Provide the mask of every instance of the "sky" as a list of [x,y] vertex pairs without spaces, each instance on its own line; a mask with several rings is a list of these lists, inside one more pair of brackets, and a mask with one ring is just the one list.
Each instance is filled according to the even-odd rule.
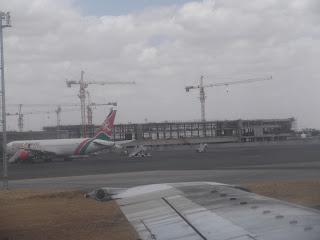
[[[116,123],[133,123],[200,120],[201,112],[198,88],[187,93],[184,87],[199,84],[200,76],[204,76],[204,84],[266,77],[272,75],[273,79],[268,81],[205,88],[206,98],[206,120],[213,120],[296,118],[296,128],[320,128],[320,74],[319,70],[320,54],[320,0],[211,0],[195,1],[179,0],[109,1],[95,0],[91,1],[79,0],[1,0],[1,11],[5,12],[10,11],[12,28],[4,28],[4,50],[6,93],[7,104],[62,104],[61,124],[81,124],[80,106],[67,107],[63,104],[80,104],[78,84],[67,89],[66,80],[80,81],[81,70],[85,72],[84,81],[135,81],[136,85],[106,85],[92,84],[87,89],[91,95],[91,101],[97,103],[118,102]],[[43,126],[56,126],[56,107],[35,108],[23,106],[24,118],[24,131],[41,130]],[[93,124],[101,124],[109,111],[109,106],[94,108],[93,115]],[[8,130],[17,130],[17,116],[8,116]],[[18,113],[18,107],[7,107],[7,113]]]

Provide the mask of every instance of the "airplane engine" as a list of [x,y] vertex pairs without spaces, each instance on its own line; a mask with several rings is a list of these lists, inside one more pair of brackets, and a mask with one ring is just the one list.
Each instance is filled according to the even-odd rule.
[[113,196],[118,194],[124,191],[126,189],[116,188],[101,188],[85,195],[87,198],[89,197],[99,201],[109,201],[114,199]]
[[21,152],[19,155],[19,159],[22,161],[30,160],[30,159],[34,158],[34,155],[27,151],[23,151],[25,152]]
[[123,146],[115,144],[114,146],[116,149],[120,149],[125,148]]
[[[92,193],[91,192],[92,197],[99,201],[108,201],[112,200],[111,195],[106,189],[99,189],[97,190]],[[86,197],[89,197],[89,194],[87,194]]]

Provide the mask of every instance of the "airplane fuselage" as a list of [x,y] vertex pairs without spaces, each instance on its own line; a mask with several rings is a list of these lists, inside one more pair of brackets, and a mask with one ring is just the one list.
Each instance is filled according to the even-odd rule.
[[77,139],[61,139],[39,140],[13,141],[7,144],[7,152],[8,156],[11,156],[21,149],[28,151],[32,150],[42,152],[45,154],[50,155],[51,152],[52,155],[59,156],[82,155],[88,154],[99,151],[106,148],[105,146],[95,145],[90,138],[81,138]]
[[71,156],[78,155],[85,155],[105,149],[118,146],[114,142],[110,141],[113,125],[116,113],[116,110],[111,110],[109,114],[105,120],[100,127],[96,134],[91,138],[67,139],[58,139],[38,140],[34,140],[14,141],[7,144],[7,155],[11,158],[7,161],[11,163],[26,161],[31,161],[36,158],[49,159],[53,157],[64,157],[67,161]]

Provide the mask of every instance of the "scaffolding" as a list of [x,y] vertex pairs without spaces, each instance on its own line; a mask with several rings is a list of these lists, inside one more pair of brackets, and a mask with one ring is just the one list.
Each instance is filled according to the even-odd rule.
[[[171,122],[153,123],[117,124],[113,126],[112,139],[115,141],[136,139],[135,140],[145,142],[141,145],[183,144],[203,142],[253,142],[276,141],[280,141],[285,140],[293,134],[291,129],[295,118],[289,118],[287,119],[269,119],[247,120],[217,121],[208,121],[204,123],[202,121],[194,122]],[[81,125],[73,125],[69,126],[60,126],[60,129],[68,132],[69,138],[79,138],[81,135]],[[92,126],[88,126],[87,133],[88,136],[93,136],[100,126]],[[54,131],[56,127],[45,127],[44,130]]]

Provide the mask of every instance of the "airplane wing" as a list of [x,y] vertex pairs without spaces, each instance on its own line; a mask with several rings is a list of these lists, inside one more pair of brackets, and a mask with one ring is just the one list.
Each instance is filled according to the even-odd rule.
[[136,140],[124,140],[122,141],[118,141],[114,142],[118,145],[122,145],[121,146],[134,141]]
[[103,140],[99,139],[95,139],[93,142],[94,144],[99,145],[105,146],[108,147],[120,147],[121,149],[122,145],[123,145],[130,142],[135,141],[133,140],[118,141],[116,142]]
[[320,240],[320,212],[315,210],[254,194],[234,186],[210,182],[193,182],[187,183],[154,184],[126,189],[116,189],[102,188],[87,194],[86,196],[101,201],[115,200],[124,214],[136,231],[141,239],[149,240],[166,239],[186,239],[245,240],[298,240],[305,239]]
[[17,161],[19,158],[21,153],[26,152],[27,152],[32,155],[34,156],[43,154],[47,154],[56,155],[54,154],[56,153],[47,151],[34,149],[28,148],[20,148],[20,149],[16,151],[14,155],[12,155],[8,161],[9,163],[13,163]]
[[17,161],[20,155],[20,153],[24,151],[23,149],[19,149],[19,150],[15,152],[15,154],[10,157],[8,161],[9,163],[13,163]]

